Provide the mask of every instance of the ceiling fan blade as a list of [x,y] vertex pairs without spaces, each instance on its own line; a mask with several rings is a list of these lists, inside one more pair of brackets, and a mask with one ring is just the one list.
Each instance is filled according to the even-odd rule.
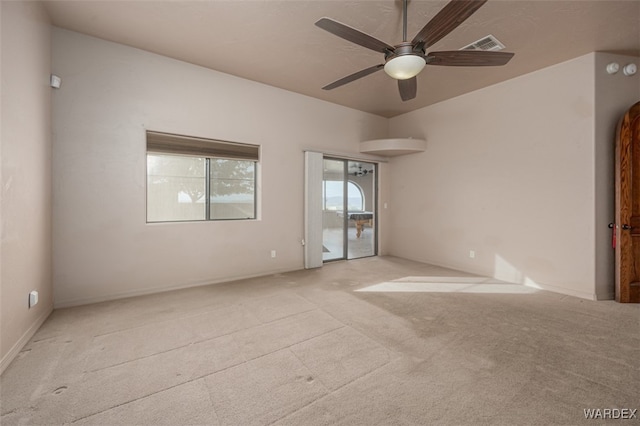
[[315,25],[337,36],[354,43],[377,52],[385,53],[388,51],[395,51],[394,47],[369,35],[358,30],[336,21],[325,17],[317,21]]
[[414,38],[411,43],[415,46],[416,50],[423,50],[431,46],[448,34],[468,18],[482,6],[488,0],[452,0],[433,18],[428,22]]
[[417,77],[411,77],[413,78],[402,80],[398,80],[398,86],[400,94],[402,101],[407,101],[415,98],[417,91]]
[[375,72],[383,68],[384,66],[383,64],[379,64],[362,70],[340,79],[322,88],[324,90],[331,90],[366,76]]
[[514,55],[514,53],[505,52],[479,51],[464,50],[460,51],[448,51],[430,52],[427,56],[427,65],[456,66],[499,66],[507,64]]

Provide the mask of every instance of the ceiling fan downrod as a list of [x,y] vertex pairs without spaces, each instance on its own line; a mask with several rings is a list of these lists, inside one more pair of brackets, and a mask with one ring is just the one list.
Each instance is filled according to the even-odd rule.
[[408,10],[407,12],[408,4],[408,0],[403,0],[403,42],[407,42],[407,20]]

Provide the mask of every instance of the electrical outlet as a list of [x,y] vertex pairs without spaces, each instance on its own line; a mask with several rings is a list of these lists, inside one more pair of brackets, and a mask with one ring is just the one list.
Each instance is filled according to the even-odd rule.
[[276,258],[276,250],[271,250],[271,258]]
[[29,294],[29,309],[38,303],[38,292],[36,291],[31,291]]
[[469,258],[475,258],[475,254],[476,254],[474,250],[470,250],[469,253]]

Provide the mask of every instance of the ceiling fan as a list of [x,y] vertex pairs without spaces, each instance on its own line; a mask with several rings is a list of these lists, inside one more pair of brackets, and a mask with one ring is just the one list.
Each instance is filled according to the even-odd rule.
[[372,168],[371,170],[363,169],[363,167],[362,166],[358,166],[358,170],[354,171],[353,174],[355,176],[361,177],[374,172],[374,171]]
[[514,54],[505,52],[462,50],[430,52],[426,54],[426,49],[433,45],[452,31],[479,9],[488,0],[452,0],[421,29],[411,42],[407,42],[407,0],[403,0],[403,43],[392,46],[367,34],[332,19],[324,17],[317,21],[315,25],[341,38],[383,54],[385,62],[362,70],[340,79],[324,87],[323,90],[331,90],[371,74],[383,68],[387,74],[398,80],[399,92],[403,102],[415,98],[417,90],[417,76],[426,65],[457,66],[498,66],[507,64]]

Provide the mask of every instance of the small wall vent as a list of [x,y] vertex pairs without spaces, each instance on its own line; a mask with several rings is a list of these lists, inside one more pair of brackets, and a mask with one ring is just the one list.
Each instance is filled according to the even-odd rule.
[[505,49],[505,46],[496,38],[492,35],[488,35],[458,50],[466,50],[489,51],[497,51]]

